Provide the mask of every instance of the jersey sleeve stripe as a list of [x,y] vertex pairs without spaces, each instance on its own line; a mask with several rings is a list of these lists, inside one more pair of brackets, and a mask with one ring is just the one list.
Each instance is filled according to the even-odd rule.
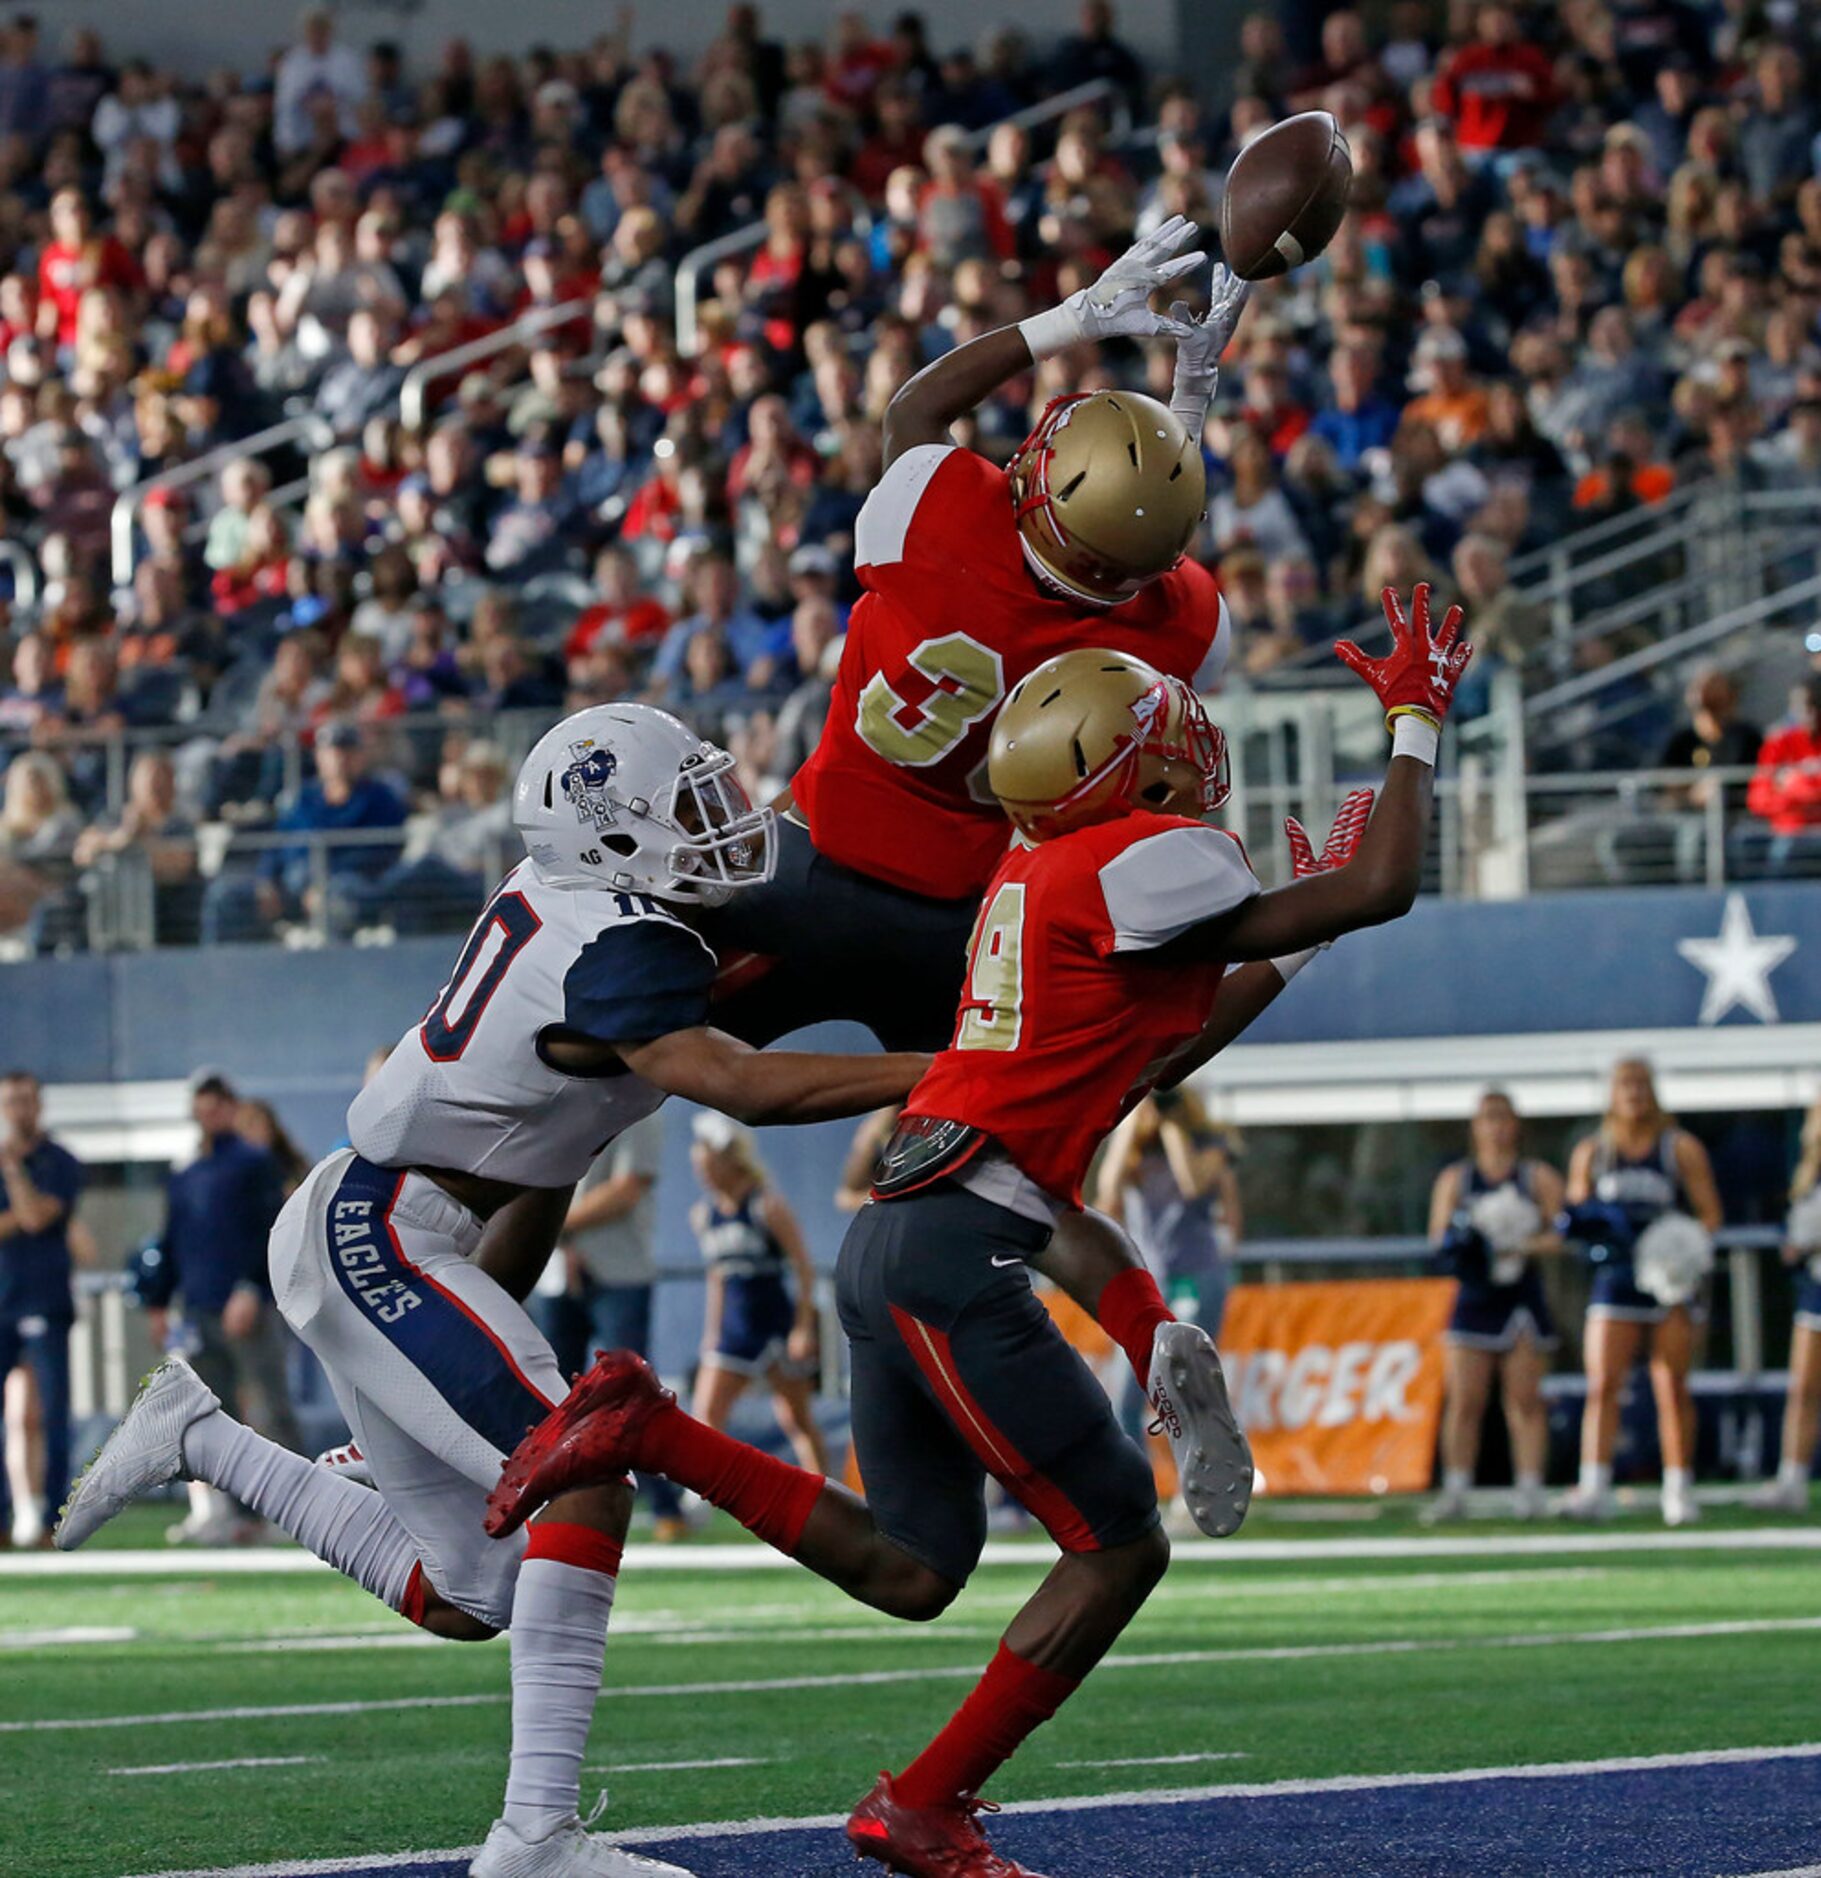
[[1099,947],[1104,955],[1160,948],[1197,925],[1229,913],[1262,890],[1236,841],[1222,831],[1204,827],[1178,827],[1145,838],[1128,847],[1099,871],[1110,931]]
[[917,509],[936,472],[958,446],[947,444],[927,444],[911,447],[889,465],[865,501],[855,526],[855,561],[857,567],[889,565],[903,560],[909,531]]

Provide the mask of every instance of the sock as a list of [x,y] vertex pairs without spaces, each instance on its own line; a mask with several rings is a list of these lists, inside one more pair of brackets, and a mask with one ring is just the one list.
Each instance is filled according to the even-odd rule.
[[824,1479],[710,1428],[673,1406],[654,1416],[646,1425],[636,1459],[639,1471],[657,1473],[730,1514],[756,1536],[786,1555],[794,1558],[804,1527],[823,1490]]
[[181,1443],[187,1472],[246,1505],[395,1610],[421,1622],[422,1594],[417,1545],[377,1493],[282,1447],[217,1409],[186,1429]]
[[1670,1467],[1666,1466],[1663,1471],[1662,1489],[1666,1495],[1674,1493],[1688,1493],[1692,1491],[1693,1483],[1692,1469],[1685,1467]]
[[1103,1330],[1124,1350],[1142,1388],[1149,1389],[1149,1370],[1156,1328],[1175,1319],[1153,1277],[1143,1267],[1123,1271],[1103,1288],[1095,1314]]
[[578,1811],[582,1759],[600,1687],[605,1645],[621,1560],[621,1545],[592,1527],[561,1522],[533,1522],[516,1584],[510,1628],[512,1711],[512,1742],[503,1818],[526,1838],[541,1838]]
[[1611,1489],[1612,1471],[1610,1463],[1592,1462],[1583,1460],[1580,1466],[1579,1483],[1583,1490],[1590,1493],[1603,1493]]
[[1786,1487],[1807,1488],[1809,1479],[1809,1469],[1807,1464],[1800,1460],[1786,1458],[1779,1463],[1778,1482]]
[[1518,1470],[1515,1475],[1515,1487],[1522,1493],[1540,1492],[1544,1483],[1542,1472],[1537,1470]]
[[1474,1478],[1473,1470],[1468,1468],[1449,1467],[1444,1469],[1444,1490],[1451,1494],[1464,1494],[1472,1487]]
[[1051,1717],[1078,1686],[1078,1682],[1032,1665],[1002,1643],[989,1669],[948,1724],[918,1759],[893,1782],[894,1795],[907,1806],[920,1807],[940,1805],[964,1795],[974,1795],[1035,1729]]

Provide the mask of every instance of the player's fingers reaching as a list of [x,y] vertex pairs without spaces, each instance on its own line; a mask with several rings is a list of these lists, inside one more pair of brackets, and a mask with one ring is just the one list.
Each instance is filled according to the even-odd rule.
[[1157,284],[1161,286],[1171,283],[1195,271],[1206,263],[1207,257],[1204,251],[1196,250],[1161,262],[1154,270]]
[[1420,645],[1428,642],[1430,637],[1430,609],[1431,589],[1428,583],[1419,581],[1413,590],[1411,612],[1409,617],[1410,625]]
[[1345,798],[1331,830],[1322,858],[1324,866],[1330,869],[1345,865],[1353,856],[1369,822],[1375,797],[1373,789],[1363,788],[1352,792]]
[[[1408,639],[1411,628],[1403,610],[1402,602],[1395,589],[1388,586],[1381,592],[1381,606],[1395,642],[1401,645]],[[1425,591],[1419,587],[1417,591],[1419,595]]]
[[1377,690],[1381,662],[1373,659],[1355,643],[1349,640],[1337,641],[1333,648],[1336,657],[1370,686]]
[[1297,817],[1287,817],[1284,826],[1290,853],[1292,879],[1303,879],[1321,870],[1314,853],[1311,839]]
[[1434,637],[1434,646],[1439,651],[1446,651],[1454,645],[1464,621],[1464,613],[1459,605],[1450,607]]
[[1141,249],[1160,257],[1170,255],[1198,237],[1199,224],[1177,213],[1134,245],[1134,252]]

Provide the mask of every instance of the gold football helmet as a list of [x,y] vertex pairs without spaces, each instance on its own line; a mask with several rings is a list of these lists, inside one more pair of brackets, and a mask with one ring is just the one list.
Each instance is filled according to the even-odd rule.
[[1199,441],[1165,405],[1138,393],[1102,390],[1054,399],[1008,465],[1016,522],[1026,560],[1040,579],[1091,605],[1116,606],[1179,563],[1189,545],[1204,509],[1207,485]]
[[988,759],[989,784],[1014,823],[1026,837],[1037,842],[1141,809],[1195,816],[1212,814],[1228,795],[1226,743],[1190,686],[1125,653],[1091,648],[1068,652],[1039,666],[1012,690],[995,723]]

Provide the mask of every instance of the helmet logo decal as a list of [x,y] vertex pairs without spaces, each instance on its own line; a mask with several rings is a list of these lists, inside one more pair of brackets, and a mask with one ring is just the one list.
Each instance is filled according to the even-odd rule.
[[604,831],[614,826],[617,818],[606,788],[619,767],[617,758],[611,750],[588,739],[570,745],[572,763],[562,774],[561,784],[564,794],[575,806],[578,820]]

